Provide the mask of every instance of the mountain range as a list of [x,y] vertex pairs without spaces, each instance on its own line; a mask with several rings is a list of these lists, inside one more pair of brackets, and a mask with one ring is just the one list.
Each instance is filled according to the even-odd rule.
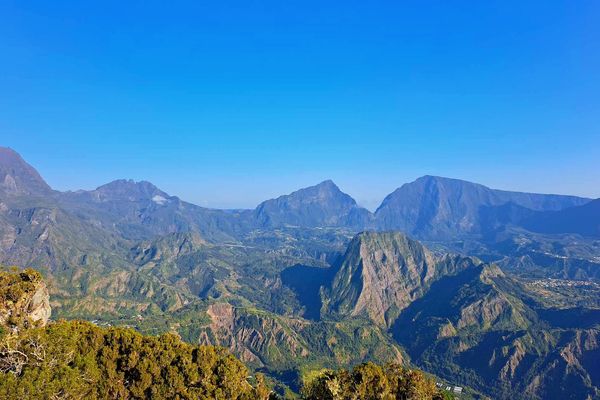
[[503,191],[461,180],[431,176],[425,176],[403,185],[387,196],[374,213],[360,207],[352,197],[343,192],[330,180],[261,203],[253,210],[226,211],[199,207],[167,194],[147,181],[117,180],[90,191],[60,192],[51,189],[35,170],[10,148],[0,148],[0,192],[4,199],[34,197],[82,217],[108,228],[116,228],[121,234],[134,239],[172,232],[193,230],[213,239],[235,238],[253,229],[285,227],[340,227],[359,231],[364,229],[399,230],[424,240],[449,240],[458,237],[483,235],[489,228],[490,215],[498,223],[511,224],[539,233],[575,233],[587,236],[600,236],[597,220],[600,201],[574,196],[539,194]]
[[84,318],[100,324],[125,324],[147,333],[175,331],[187,342],[225,345],[244,361],[294,390],[304,374],[317,368],[347,366],[368,360],[413,363],[450,383],[465,385],[473,397],[515,398],[593,398],[600,395],[600,375],[598,337],[600,326],[600,201],[578,197],[502,191],[455,179],[427,176],[403,185],[385,198],[374,214],[361,207],[330,180],[265,202],[250,210],[219,210],[200,207],[168,194],[146,181],[117,180],[89,191],[61,192],[49,188],[38,172],[11,149],[0,147],[0,263],[36,268],[46,276],[55,318]]

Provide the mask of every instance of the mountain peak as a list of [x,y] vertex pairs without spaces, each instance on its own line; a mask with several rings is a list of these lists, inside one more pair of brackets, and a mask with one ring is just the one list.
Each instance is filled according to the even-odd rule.
[[317,196],[322,198],[325,196],[333,196],[344,197],[345,199],[355,203],[354,199],[350,196],[340,190],[340,189],[332,180],[328,179],[319,183],[315,185],[299,189],[287,195],[280,196],[278,199],[283,198],[296,198],[300,199],[305,200],[312,196]]
[[371,215],[367,210],[358,206],[353,198],[339,189],[332,180],[326,180],[316,185],[300,189],[289,194],[263,202],[255,210],[254,215],[262,226],[283,226],[288,225],[292,226],[313,227],[336,226],[359,226],[363,227],[370,221]]
[[10,148],[6,147],[0,147],[0,190],[10,193],[17,194],[40,194],[48,192],[52,190],[35,169],[25,161],[17,152]]
[[422,247],[422,244],[416,240],[412,239],[405,233],[398,231],[372,231],[368,230],[356,234],[352,240],[362,244],[371,246],[376,244],[381,246],[385,242],[397,244],[406,244],[408,245]]
[[319,187],[326,188],[340,191],[339,187],[330,179],[327,179],[314,186]]
[[541,211],[559,210],[586,203],[590,200],[571,196],[553,195],[505,191],[492,189],[480,184],[457,179],[426,175],[410,183],[404,184],[385,198],[375,214],[379,226],[384,229],[393,229],[405,231],[420,238],[432,240],[444,240],[463,235],[482,234],[482,215],[486,210],[511,203],[528,210]]
[[153,184],[147,181],[140,181],[138,182],[131,179],[119,179],[100,186],[95,191],[101,198],[110,199],[125,199],[129,200],[150,199],[168,199],[170,196],[158,188]]
[[457,270],[471,266],[475,262],[470,258],[458,259],[451,257],[439,260],[421,243],[400,232],[376,232],[366,231],[358,234],[353,238],[339,264],[334,267],[335,275],[330,286],[323,293],[324,312],[336,318],[344,318],[352,316],[366,316],[381,326],[389,326],[404,308],[424,293],[432,282],[441,275],[453,273]]
[[140,188],[145,188],[153,190],[158,188],[150,182],[146,181],[136,181],[132,179],[118,179],[100,186],[95,190],[111,190],[122,189],[129,188],[127,189]]

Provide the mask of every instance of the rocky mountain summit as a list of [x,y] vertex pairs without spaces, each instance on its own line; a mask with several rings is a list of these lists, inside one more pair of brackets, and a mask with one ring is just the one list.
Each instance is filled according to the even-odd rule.
[[324,291],[323,312],[340,318],[363,315],[383,326],[389,326],[408,305],[425,293],[433,282],[443,276],[452,275],[461,270],[480,263],[477,259],[445,255],[438,258],[420,243],[399,232],[364,232],[357,235],[350,243],[342,260],[335,269],[335,274],[330,286]]

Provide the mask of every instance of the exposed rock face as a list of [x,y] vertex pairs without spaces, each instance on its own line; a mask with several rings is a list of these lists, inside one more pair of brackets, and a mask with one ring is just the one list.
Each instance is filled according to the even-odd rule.
[[203,333],[200,338],[201,344],[207,344],[220,345],[226,347],[239,356],[243,361],[262,366],[269,361],[265,358],[308,357],[309,351],[295,332],[300,329],[302,324],[307,324],[300,320],[288,320],[289,326],[281,321],[266,314],[261,315],[247,312],[242,309],[238,309],[226,303],[219,303],[209,306],[207,313],[212,321],[208,330]]
[[[521,283],[506,275],[496,265],[483,263],[476,259],[451,255],[436,256],[418,242],[398,233],[367,233],[355,236],[337,269],[332,283],[323,290],[323,318],[333,317],[341,321],[353,317],[366,317],[382,327],[388,327],[397,341],[403,345],[415,363],[452,381],[468,384],[502,399],[514,398],[516,393],[524,393],[523,398],[596,398],[600,393],[597,383],[600,376],[600,365],[595,361],[600,354],[597,325],[590,322],[594,329],[572,329],[556,328],[541,320],[536,310],[531,307]],[[553,311],[569,314],[569,309]]]
[[51,315],[51,309],[49,299],[49,293],[46,285],[42,282],[36,290],[32,296],[27,308],[27,312],[30,320],[35,323],[38,323],[44,327],[47,323]]
[[48,289],[38,273],[32,270],[27,270],[20,272],[0,272],[0,325],[15,331],[33,326],[45,326],[49,319],[51,314]]
[[377,233],[373,232],[365,232],[356,236],[351,242],[337,270],[330,287],[326,288],[323,293],[323,314],[336,317],[357,316],[366,316],[378,324],[384,326],[389,326],[403,309],[426,292],[430,284],[441,275],[448,275],[477,264],[477,260],[471,258],[452,256],[435,257],[429,250],[419,243],[398,232]]
[[536,312],[520,299],[518,283],[504,274],[495,265],[482,264],[473,268],[466,269],[456,275],[440,279],[431,286],[429,292],[406,308],[392,328],[395,338],[402,343],[416,365],[429,365],[432,372],[440,374],[451,380],[469,382],[474,387],[492,394],[494,398],[504,399],[515,398],[515,393],[521,393],[523,398],[529,399],[596,398],[600,392],[596,382],[600,373],[600,366],[593,361],[600,353],[597,328],[584,330],[557,329],[540,321]]

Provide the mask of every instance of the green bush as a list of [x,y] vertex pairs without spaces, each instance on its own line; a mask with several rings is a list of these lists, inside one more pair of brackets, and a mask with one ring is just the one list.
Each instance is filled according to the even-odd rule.
[[342,370],[335,371],[325,370],[305,384],[302,390],[302,397],[306,400],[427,400],[443,400],[442,396],[437,390],[433,381],[424,375],[421,371],[408,369],[396,364],[389,364],[382,366],[371,363],[365,363],[355,367],[352,371]]
[[6,307],[8,304],[17,302],[22,298],[24,294],[34,291],[36,289],[37,285],[42,279],[40,273],[32,269],[27,269],[20,272],[16,267],[10,268],[5,268],[0,269],[0,307]]

